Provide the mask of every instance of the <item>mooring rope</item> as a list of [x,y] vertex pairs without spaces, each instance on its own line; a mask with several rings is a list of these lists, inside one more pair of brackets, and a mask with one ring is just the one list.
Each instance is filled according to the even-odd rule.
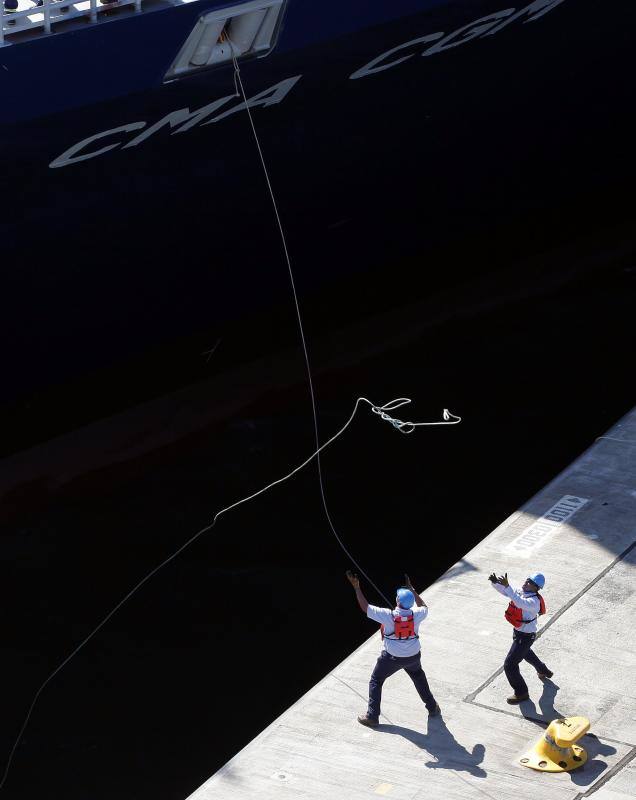
[[[132,596],[160,570],[172,561],[201,536],[211,530],[222,515],[235,508],[263,494],[273,487],[286,481],[301,470],[315,458],[319,458],[319,453],[337,440],[346,430],[352,422],[361,403],[367,403],[374,412],[392,424],[405,424],[390,417],[387,412],[411,401],[407,398],[399,398],[383,405],[378,405],[363,397],[359,397],[348,420],[336,433],[299,465],[282,477],[273,481],[262,488],[222,509],[216,513],[211,523],[199,530],[176,550],[144,576],[111,610],[101,621],[49,675],[36,692],[8,758],[3,778],[0,784],[0,790],[3,788],[16,750],[29,721],[38,699],[46,686],[97,633]],[[332,528],[340,545],[360,571],[365,574],[351,555],[337,533]],[[462,420],[452,414],[453,420],[447,423],[405,423],[409,425],[423,425],[456,424]]]
[[442,421],[424,422],[405,422],[391,416],[390,412],[412,401],[408,398],[401,397],[381,405],[375,403],[364,397],[358,397],[349,418],[336,434],[320,445],[318,428],[317,407],[308,352],[297,293],[286,239],[269,175],[241,78],[240,71],[236,58],[233,53],[235,85],[241,89],[237,96],[242,97],[250,122],[276,218],[289,274],[306,368],[311,399],[316,449],[310,456],[284,476],[268,484],[264,487],[222,509],[216,513],[211,523],[199,530],[176,550],[148,573],[121,599],[101,621],[50,674],[37,690],[10,753],[0,787],[0,791],[4,787],[14,756],[40,695],[50,682],[134,594],[158,572],[204,534],[212,529],[221,515],[261,495],[273,487],[286,481],[302,469],[315,458],[317,462],[322,505],[331,530],[340,546],[352,563],[391,607],[391,603],[361,567],[349,551],[333,525],[327,504],[320,458],[320,453],[339,438],[351,424],[361,403],[367,403],[373,412],[404,434],[410,434],[419,426],[457,425],[462,419],[444,408]]
[[[320,456],[321,449],[319,436],[317,407],[310,361],[291,261],[285,233],[269,173],[242,80],[233,42],[226,36],[232,52],[235,88],[242,99],[249,121],[271,200],[282,244],[295,306],[298,327],[305,363],[311,402],[319,483],[323,508],[330,528],[337,541],[347,556],[360,572],[387,603],[389,607],[393,605],[362,568],[347,549],[333,524],[326,499]],[[460,422],[461,418],[452,414],[445,408],[443,414],[443,421],[431,423],[427,422],[421,423],[405,422],[391,417],[387,412],[395,409],[409,402],[409,398],[399,398],[383,406],[372,405],[372,410],[403,433],[412,433],[418,426],[456,424]]]

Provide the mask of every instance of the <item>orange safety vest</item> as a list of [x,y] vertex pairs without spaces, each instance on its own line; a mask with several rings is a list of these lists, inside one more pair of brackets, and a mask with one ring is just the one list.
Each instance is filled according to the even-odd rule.
[[419,638],[415,633],[413,613],[409,615],[400,615],[394,616],[394,635],[385,635],[384,630],[384,624],[380,626],[381,637],[382,639],[386,638],[390,640],[407,640],[415,638]]
[[[510,601],[508,607],[504,613],[505,619],[517,629],[523,625],[534,621],[537,617],[527,620],[523,620],[523,613],[522,609],[516,606],[513,601]],[[537,593],[540,603],[540,607],[538,615],[544,615],[546,611],[545,601],[541,595]]]

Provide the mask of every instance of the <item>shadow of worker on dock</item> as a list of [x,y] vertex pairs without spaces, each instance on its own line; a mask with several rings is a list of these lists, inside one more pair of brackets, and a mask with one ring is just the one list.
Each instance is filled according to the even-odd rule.
[[468,750],[457,741],[441,716],[429,721],[429,725],[427,734],[407,728],[390,724],[380,724],[376,730],[401,736],[432,756],[435,760],[426,762],[425,766],[434,769],[451,769],[455,771],[465,771],[476,777],[486,777],[487,773],[480,765],[484,759],[485,749],[484,744],[478,743],[473,746],[472,751]]
[[555,708],[555,700],[560,687],[551,680],[547,679],[543,682],[542,693],[538,700],[538,709],[533,700],[529,699],[522,701],[518,706],[520,712],[527,720],[543,726],[550,723],[552,720],[568,716]]

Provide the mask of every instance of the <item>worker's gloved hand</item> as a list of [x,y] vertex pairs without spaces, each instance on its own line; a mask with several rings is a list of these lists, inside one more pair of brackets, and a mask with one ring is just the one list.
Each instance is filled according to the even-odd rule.
[[359,579],[357,574],[351,572],[351,570],[346,570],[346,576],[349,581],[354,589],[359,589]]
[[498,580],[496,574],[493,572],[488,576],[488,580],[493,583],[498,583]]
[[505,587],[509,587],[509,582],[507,577],[507,573],[505,573],[504,576],[500,576],[497,580],[497,582],[501,585]]

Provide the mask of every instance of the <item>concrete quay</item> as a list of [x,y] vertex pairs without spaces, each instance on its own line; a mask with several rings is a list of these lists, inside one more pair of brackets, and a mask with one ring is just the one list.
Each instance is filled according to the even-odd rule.
[[[486,797],[495,800],[578,800],[595,794],[595,800],[625,800],[636,797],[636,591],[636,409],[629,413],[565,470],[422,593],[431,613],[420,629],[423,666],[443,714],[430,720],[409,678],[402,671],[388,680],[384,687],[381,724],[373,731],[358,724],[356,716],[365,712],[368,680],[381,646],[376,633],[300,699],[190,796],[190,800],[360,799],[380,796],[400,800],[463,800]],[[531,698],[517,707],[505,703],[510,690],[501,667],[513,632],[503,618],[505,600],[488,585],[487,574],[507,572],[512,586],[519,586],[529,572],[545,572],[547,613],[541,620],[535,650],[554,672],[552,680],[541,683],[529,665],[522,663]],[[522,767],[518,760],[536,741],[553,718],[583,715],[591,721],[590,732],[579,742],[588,752],[588,763],[573,772],[550,774]]]

